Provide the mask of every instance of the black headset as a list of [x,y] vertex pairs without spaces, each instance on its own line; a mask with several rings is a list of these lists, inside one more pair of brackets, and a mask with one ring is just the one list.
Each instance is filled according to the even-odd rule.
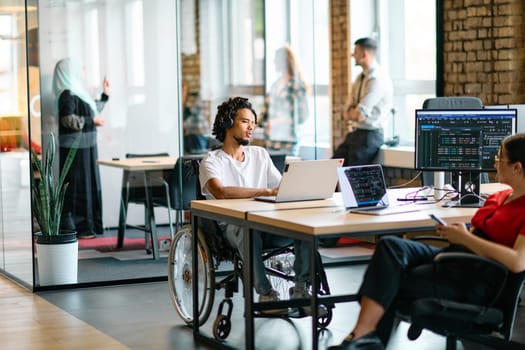
[[227,116],[227,117],[224,118],[223,124],[225,129],[229,129],[233,127],[234,123],[234,121],[231,115],[231,112],[229,112]]

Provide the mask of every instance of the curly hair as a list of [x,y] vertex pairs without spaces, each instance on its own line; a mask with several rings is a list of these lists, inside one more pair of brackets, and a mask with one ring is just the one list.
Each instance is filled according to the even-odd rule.
[[257,123],[257,115],[247,98],[239,97],[233,97],[235,98],[230,98],[217,107],[217,112],[213,126],[212,133],[219,142],[224,142],[226,134],[226,130],[232,126],[236,115],[238,110],[243,109],[249,109],[253,114],[255,118],[255,122]]

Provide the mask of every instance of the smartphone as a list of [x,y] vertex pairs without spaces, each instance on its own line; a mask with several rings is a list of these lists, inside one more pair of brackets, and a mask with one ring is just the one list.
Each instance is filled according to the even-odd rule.
[[433,214],[429,214],[429,215],[431,218],[432,219],[436,222],[442,225],[447,225],[445,221]]

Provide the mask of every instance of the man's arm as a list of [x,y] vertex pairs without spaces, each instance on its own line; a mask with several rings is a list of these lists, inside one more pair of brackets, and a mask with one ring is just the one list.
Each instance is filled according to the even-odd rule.
[[251,188],[228,186],[223,186],[221,181],[217,178],[213,178],[208,181],[206,185],[209,192],[217,199],[231,199],[250,198],[258,196],[271,196],[277,194],[277,188],[270,189],[268,188]]

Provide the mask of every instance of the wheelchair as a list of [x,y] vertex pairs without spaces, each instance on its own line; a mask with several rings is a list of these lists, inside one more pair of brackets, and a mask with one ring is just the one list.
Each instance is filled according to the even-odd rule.
[[[212,329],[215,340],[224,341],[230,333],[232,325],[231,318],[233,306],[232,296],[239,291],[239,281],[242,277],[243,263],[237,251],[229,245],[215,222],[207,219],[200,218],[198,234],[198,283],[199,287],[198,304],[198,316],[194,320],[193,313],[193,289],[192,246],[193,234],[191,225],[187,225],[177,232],[170,246],[168,262],[168,277],[171,300],[179,316],[190,326],[195,322],[202,326],[208,319],[212,310],[216,292],[224,288],[224,299],[220,302]],[[293,292],[293,275],[291,275],[293,263],[293,246],[284,247],[263,251],[263,257],[267,275],[274,288],[278,291],[283,300]],[[317,252],[317,278],[319,295],[329,295],[330,293],[325,272],[323,268],[320,256]],[[326,328],[332,320],[334,304],[322,303],[326,308],[327,313],[317,318],[317,326],[321,329]],[[233,271],[221,279],[216,276],[216,272],[220,264],[227,261],[233,262]],[[255,317],[272,317],[299,318],[307,316],[300,309],[286,314],[273,315],[260,313]]]

